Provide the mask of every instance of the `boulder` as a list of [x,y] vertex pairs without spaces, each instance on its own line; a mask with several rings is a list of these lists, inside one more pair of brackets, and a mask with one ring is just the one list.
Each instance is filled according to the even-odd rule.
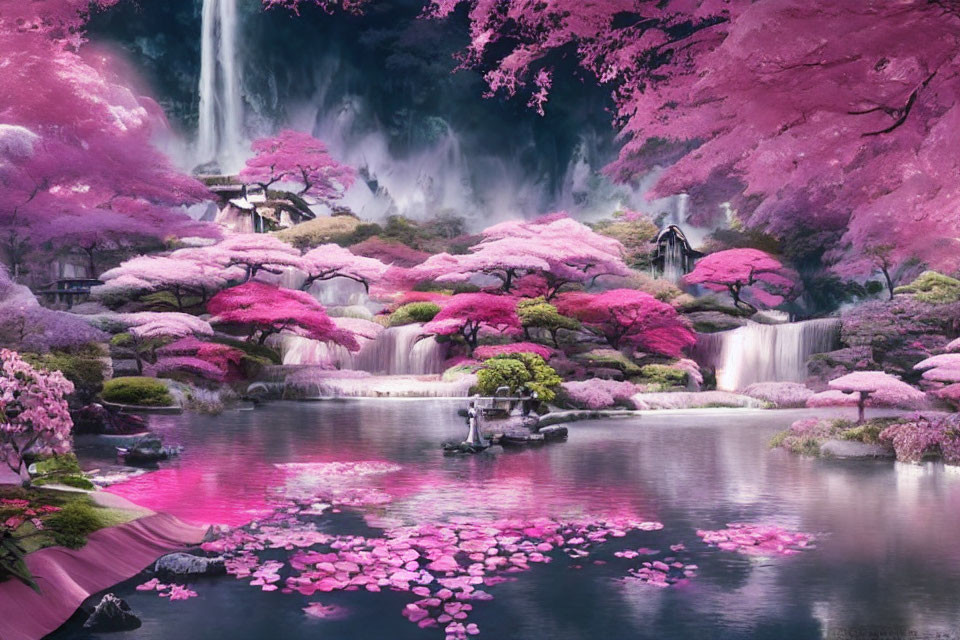
[[111,411],[99,403],[92,403],[75,412],[73,416],[75,433],[123,435],[145,432],[147,428],[145,419],[136,415]]
[[557,425],[551,425],[540,429],[539,434],[543,437],[546,442],[562,441],[567,439],[568,435],[568,427]]
[[693,326],[694,330],[700,333],[712,333],[734,329],[746,325],[746,320],[742,317],[718,311],[699,311],[686,314]]
[[890,447],[879,444],[870,444],[854,441],[832,439],[825,442],[820,446],[820,455],[827,457],[831,457],[851,459],[863,458],[867,459],[882,458],[894,458],[895,454]]
[[106,594],[83,625],[85,629],[97,632],[113,632],[130,631],[141,627],[141,621],[131,610],[130,606],[123,600],[112,594]]
[[157,560],[154,566],[154,570],[158,575],[172,577],[219,576],[226,574],[225,561],[222,556],[212,557],[203,557],[185,553],[179,552],[166,555]]

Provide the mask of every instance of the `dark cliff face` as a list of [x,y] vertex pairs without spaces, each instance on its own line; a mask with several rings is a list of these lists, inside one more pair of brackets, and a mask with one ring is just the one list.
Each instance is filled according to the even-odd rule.
[[[284,10],[264,11],[257,0],[237,0],[241,15],[240,39],[248,135],[261,135],[286,125],[310,129],[361,170],[372,193],[387,194],[395,211],[417,202],[415,214],[445,208],[489,220],[518,213],[533,214],[563,207],[587,215],[609,214],[618,202],[640,204],[636,193],[613,188],[595,173],[616,155],[615,132],[610,124],[609,91],[599,87],[570,60],[558,59],[555,89],[543,118],[526,106],[526,97],[482,99],[485,86],[478,71],[456,71],[455,53],[467,43],[467,21],[462,13],[443,21],[419,20],[420,0],[377,2],[364,16],[329,14],[307,5],[298,17]],[[141,72],[173,123],[187,135],[196,130],[202,0],[169,0],[165,2],[125,3],[92,19],[90,39],[110,42],[122,48]],[[420,183],[418,193],[398,193],[403,183]],[[393,171],[394,165],[419,163],[418,169]]]

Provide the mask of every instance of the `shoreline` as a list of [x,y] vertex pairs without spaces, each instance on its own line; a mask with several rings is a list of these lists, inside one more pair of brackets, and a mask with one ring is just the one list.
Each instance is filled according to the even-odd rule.
[[71,618],[86,599],[138,574],[162,555],[201,543],[207,528],[188,524],[171,515],[153,512],[112,494],[105,494],[103,500],[114,505],[134,509],[142,513],[137,519],[90,533],[85,547],[75,550],[57,546],[44,548],[27,555],[24,560],[41,590],[39,594],[14,577],[0,583],[0,637],[4,640],[38,640],[55,631]]

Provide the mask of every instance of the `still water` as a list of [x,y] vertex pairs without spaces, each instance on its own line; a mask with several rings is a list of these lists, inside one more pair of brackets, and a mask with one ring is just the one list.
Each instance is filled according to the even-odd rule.
[[[533,565],[510,581],[486,588],[494,599],[475,603],[469,621],[478,625],[481,638],[504,640],[623,638],[957,638],[960,625],[960,474],[940,466],[911,467],[883,461],[810,460],[767,448],[770,437],[807,411],[710,410],[650,413],[634,419],[573,423],[568,442],[477,457],[444,457],[438,444],[466,433],[455,402],[439,400],[365,401],[278,404],[213,417],[192,415],[152,417],[151,429],[186,448],[178,461],[111,489],[143,505],[198,523],[242,524],[270,513],[278,497],[310,488],[310,463],[391,462],[400,469],[365,478],[366,488],[389,494],[390,502],[323,515],[316,521],[326,533],[375,536],[378,526],[445,522],[465,516],[481,519],[604,516],[634,517],[662,522],[662,531],[636,531],[597,546],[586,561],[554,552],[551,563]],[[146,573],[111,590],[126,600],[145,623],[137,631],[99,636],[84,633],[75,619],[51,638],[224,639],[443,639],[442,628],[420,629],[400,614],[416,597],[400,592],[338,591],[307,596],[298,593],[266,592],[232,576],[192,580],[197,597],[174,602],[134,588],[152,576]],[[720,529],[733,522],[770,524],[816,535],[816,547],[788,557],[748,556],[706,545],[696,534],[697,529]],[[697,575],[684,584],[658,588],[627,578],[627,570],[645,559],[614,558],[614,551],[641,546],[660,549],[683,543],[686,561],[698,565]],[[336,619],[314,619],[303,608],[318,600],[346,611]],[[269,550],[263,558],[288,560],[284,550]]]

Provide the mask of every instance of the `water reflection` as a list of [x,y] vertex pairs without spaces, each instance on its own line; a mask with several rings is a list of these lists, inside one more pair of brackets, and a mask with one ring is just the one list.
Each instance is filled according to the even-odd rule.
[[[769,438],[806,412],[734,410],[651,413],[637,419],[572,424],[568,443],[488,457],[444,458],[438,444],[465,432],[455,402],[429,400],[274,404],[252,412],[228,413],[218,417],[170,416],[153,418],[153,428],[187,447],[181,459],[160,471],[113,488],[117,493],[192,521],[239,523],[268,510],[272,498],[291,487],[290,475],[276,464],[345,461],[391,461],[402,469],[373,479],[394,501],[371,510],[384,523],[418,523],[465,515],[488,517],[631,514],[664,522],[665,530],[644,535],[641,544],[657,548],[683,541],[702,570],[687,586],[661,590],[625,581],[623,564],[587,565],[577,571],[563,559],[492,588],[496,600],[477,607],[475,619],[486,638],[742,638],[899,637],[906,633],[956,629],[960,623],[957,596],[960,585],[960,475],[933,466],[911,467],[884,462],[811,460],[768,449]],[[407,600],[398,594],[325,594],[324,603],[344,605],[354,613],[342,621],[304,622],[299,595],[263,594],[234,580],[198,584],[199,599],[173,605],[121,588],[148,621],[135,638],[207,638],[213,628],[223,637],[258,638],[282,625],[288,638],[442,637],[442,632],[413,629],[398,615]],[[816,549],[788,559],[747,557],[706,547],[695,536],[696,529],[717,529],[736,521],[773,523],[819,535]],[[67,627],[59,637],[78,637]]]

